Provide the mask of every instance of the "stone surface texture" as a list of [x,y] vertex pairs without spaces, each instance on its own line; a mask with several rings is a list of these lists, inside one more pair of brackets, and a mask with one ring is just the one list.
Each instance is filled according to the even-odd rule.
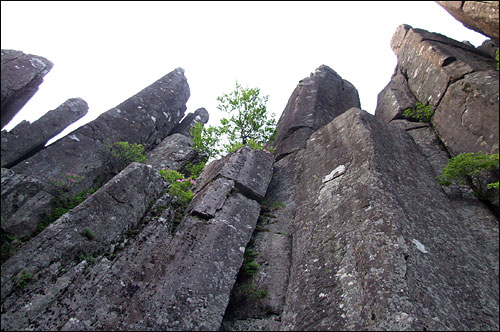
[[497,44],[499,41],[499,5],[498,1],[435,1],[466,27],[496,40]]
[[40,118],[32,123],[25,120],[8,132],[2,130],[1,143],[1,167],[11,167],[41,150],[48,141],[63,131],[66,127],[75,122],[87,114],[88,106],[86,102],[79,98],[71,98],[55,109],[48,112]]
[[39,85],[43,82],[43,77],[53,68],[53,63],[43,57],[29,54],[25,54],[21,51],[2,49],[1,56],[1,128],[8,124],[11,120],[26,103],[38,90]]
[[204,108],[198,108],[194,113],[190,113],[186,115],[184,119],[173,129],[173,133],[180,133],[186,136],[191,137],[190,130],[196,126],[196,123],[200,123],[203,125],[207,123],[209,119],[209,115],[208,111]]
[[[74,262],[83,257],[102,255],[113,243],[118,242],[127,231],[135,228],[150,205],[161,196],[167,185],[161,176],[149,165],[133,163],[82,203],[55,221],[21,248],[17,253],[2,264],[1,273],[2,329],[19,329],[28,327],[36,316],[50,304],[56,301],[78,274],[71,270],[81,268]],[[30,273],[38,279],[34,282],[20,292],[16,285],[19,275]],[[93,236],[85,236],[85,229]]]
[[470,233],[468,221],[457,216],[445,194],[430,176],[432,169],[418,147],[404,131],[393,129],[376,120],[372,115],[358,109],[351,109],[311,136],[303,155],[304,170],[299,181],[298,206],[293,227],[292,267],[281,328],[287,330],[355,330],[494,329],[498,327],[498,281]]
[[360,105],[358,93],[355,87],[346,80],[341,78],[337,73],[327,66],[323,65],[316,69],[311,76],[300,81],[298,85],[293,92],[277,124],[277,134],[275,142],[276,149],[275,154],[278,159],[287,154],[303,148],[307,140],[313,132],[329,122],[336,116],[342,113],[351,107],[359,107]]

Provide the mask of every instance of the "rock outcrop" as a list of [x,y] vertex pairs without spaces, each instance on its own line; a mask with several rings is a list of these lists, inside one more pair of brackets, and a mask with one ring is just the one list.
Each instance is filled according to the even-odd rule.
[[415,107],[410,103],[417,102],[431,106],[435,113],[432,119],[432,124],[452,156],[467,152],[483,151],[489,153],[498,152],[499,129],[498,124],[498,81],[499,77],[495,61],[474,48],[436,33],[432,33],[401,24],[392,38],[391,45],[398,58],[398,64],[391,81],[379,95],[375,114],[386,122],[403,117],[402,112],[405,108]]
[[[212,168],[219,169],[216,162],[207,167],[196,190],[198,194],[181,223],[172,235],[173,216],[170,196],[160,196],[163,181],[150,165],[132,164],[72,212],[62,217],[24,247],[2,267],[2,312],[7,312],[8,319],[2,320],[2,329],[13,329],[29,326],[36,329],[91,330],[95,329],[216,330],[220,325],[238,271],[243,261],[243,253],[256,224],[260,209],[260,204],[251,198],[265,191],[270,180],[273,158],[268,154],[245,147],[223,160],[225,173],[215,172]],[[22,290],[22,297],[12,296],[13,280],[25,265],[29,273],[41,275],[35,283]],[[126,247],[117,252],[114,245],[122,234],[135,229],[140,233],[136,238],[130,238]],[[104,256],[100,255],[90,269],[88,260],[78,264],[73,261],[80,254],[97,256],[106,252],[111,245],[111,250]],[[160,203],[154,203],[150,211],[161,211],[159,215],[146,215],[141,229],[139,223],[153,197],[160,198]],[[260,181],[248,193],[249,198],[239,191],[237,183],[254,183],[256,178]],[[86,225],[94,232],[95,238],[89,240],[80,233]],[[46,259],[36,263],[27,263],[40,255],[39,246],[43,246]],[[249,171],[242,159],[259,166]],[[35,290],[48,287],[52,292],[41,295]],[[212,209],[214,200],[217,206]],[[205,211],[202,217],[199,210]],[[110,215],[102,214],[108,210]]]
[[[499,222],[493,201],[479,200],[470,186],[441,187],[435,180],[452,155],[473,151],[498,152],[498,72],[489,50],[402,24],[390,42],[398,58],[397,70],[379,96],[375,116],[361,110],[357,90],[324,64],[312,76],[299,82],[278,122],[274,155],[245,146],[221,159],[209,162],[198,179],[168,179],[162,169],[190,173],[191,164],[206,160],[194,146],[189,130],[197,123],[207,123],[208,111],[199,109],[182,120],[190,90],[182,69],[177,69],[88,124],[1,172],[1,330],[10,330],[362,330],[499,330]],[[101,154],[104,146],[120,140],[145,145],[146,163],[131,163],[121,171],[111,172]],[[95,185],[101,188],[81,198],[83,202],[55,218],[48,226],[39,220],[59,201],[58,176],[76,182],[66,190],[70,195]],[[415,107],[420,102],[435,111],[429,124],[406,118],[402,110]],[[193,184],[192,194],[178,189]]]
[[[350,83],[340,77],[337,73],[327,66],[323,65],[315,70],[314,74],[307,78],[301,80],[289,99],[282,116],[278,122],[277,126],[276,147],[276,156],[278,160],[287,154],[291,153],[304,147],[307,140],[313,132],[329,122],[336,116],[342,113],[352,107],[360,107],[359,97],[356,88]],[[314,112],[310,111],[314,108]]]
[[496,40],[497,44],[499,43],[499,5],[498,1],[435,1],[466,27],[487,36]]
[[24,53],[20,51],[1,49],[1,128],[8,124],[17,113],[38,90],[39,85],[43,82],[43,77],[52,69],[53,65],[49,60],[39,56]]
[[198,108],[194,113],[190,113],[173,129],[173,133],[180,133],[186,136],[190,137],[190,130],[196,126],[196,123],[200,123],[203,125],[207,123],[209,119],[209,115],[208,111],[204,108]]
[[1,167],[9,168],[35,154],[42,149],[48,141],[63,131],[66,127],[75,122],[87,114],[88,106],[86,102],[79,98],[71,98],[57,108],[48,112],[39,119],[31,123],[24,121],[8,132],[2,130],[1,145]]

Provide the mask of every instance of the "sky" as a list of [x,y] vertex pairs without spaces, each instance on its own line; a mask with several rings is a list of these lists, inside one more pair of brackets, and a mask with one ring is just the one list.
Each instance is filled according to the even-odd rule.
[[38,91],[9,124],[2,129],[10,130],[24,119],[32,122],[70,98],[80,97],[88,103],[89,111],[86,116],[69,127],[49,143],[70,132],[127,99],[178,67],[184,68],[191,94],[187,104],[187,113],[204,106],[210,114],[209,125],[218,125],[223,114],[217,110],[217,97],[234,90],[236,80],[244,87],[259,88],[262,95],[269,95],[267,110],[279,118],[299,80],[307,77],[322,64],[327,65],[357,88],[361,103],[361,108],[373,114],[376,107],[377,95],[388,83],[394,71],[397,59],[390,46],[391,37],[401,23],[433,32],[437,32],[459,41],[467,40],[478,47],[487,37],[466,28],[434,1],[378,1],[232,2],[182,2],[160,1],[89,2],[1,1],[1,49],[12,49],[44,57],[55,64],[45,78]]

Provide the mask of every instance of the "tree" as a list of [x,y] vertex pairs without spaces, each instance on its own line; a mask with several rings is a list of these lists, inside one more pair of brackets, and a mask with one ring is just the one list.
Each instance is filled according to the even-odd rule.
[[276,125],[275,114],[268,114],[266,104],[269,96],[261,96],[259,88],[243,88],[237,81],[235,90],[228,94],[226,93],[216,99],[221,103],[216,107],[221,111],[230,115],[221,119],[219,126],[209,126],[207,129],[200,126],[193,128],[192,133],[195,143],[195,147],[204,152],[211,158],[220,157],[235,150],[241,146],[248,145],[254,148],[270,151],[270,146],[268,146],[274,139],[276,131]]

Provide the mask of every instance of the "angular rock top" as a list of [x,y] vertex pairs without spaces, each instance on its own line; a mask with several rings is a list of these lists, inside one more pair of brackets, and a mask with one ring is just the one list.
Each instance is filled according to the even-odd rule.
[[260,201],[264,197],[269,183],[272,176],[272,165],[274,160],[271,155],[261,150],[254,150],[248,146],[244,146],[231,154],[221,159],[212,162],[206,166],[199,179],[194,192],[199,193],[206,185],[221,176],[234,181],[237,188],[247,197],[253,199]]
[[494,39],[499,43],[499,5],[498,1],[435,1],[443,8],[466,27]]
[[173,129],[172,133],[179,133],[186,136],[190,137],[190,130],[196,126],[196,123],[200,123],[203,125],[207,123],[209,119],[209,115],[208,111],[204,108],[198,108],[194,113],[190,113]]
[[182,68],[177,68],[119,105],[102,114],[96,119],[77,129],[16,166],[13,168],[16,172],[42,178],[58,177],[68,172],[74,173],[85,178],[81,183],[82,190],[86,187],[102,184],[93,182],[97,179],[108,174],[103,174],[103,162],[99,155],[104,145],[120,141],[143,144],[146,151],[150,151],[167,136],[183,116],[190,93],[188,84]]
[[311,76],[300,81],[291,96],[277,124],[276,149],[275,154],[278,160],[285,155],[304,148],[307,140],[313,132],[329,122],[334,118],[352,107],[360,107],[360,103],[358,93],[355,87],[350,83],[340,77],[337,73],[327,66],[321,65]]
[[480,150],[490,153],[498,152],[498,73],[495,60],[481,50],[439,34],[413,28],[408,25],[400,25],[391,40],[391,46],[399,59],[396,72],[391,81],[378,96],[377,117],[387,121],[400,117],[403,109],[416,106],[411,104],[413,100],[429,106],[435,112],[431,122],[452,156],[466,152],[475,152]]
[[11,167],[41,150],[48,141],[63,131],[66,127],[80,119],[87,114],[89,108],[86,102],[80,98],[71,98],[57,108],[48,112],[40,118],[31,124],[27,121],[23,121],[9,132],[2,131],[1,162],[1,167]]
[[20,51],[1,49],[1,128],[8,124],[17,113],[37,91],[39,86],[43,81],[43,77],[52,69],[53,65],[49,60],[39,56],[24,53]]

